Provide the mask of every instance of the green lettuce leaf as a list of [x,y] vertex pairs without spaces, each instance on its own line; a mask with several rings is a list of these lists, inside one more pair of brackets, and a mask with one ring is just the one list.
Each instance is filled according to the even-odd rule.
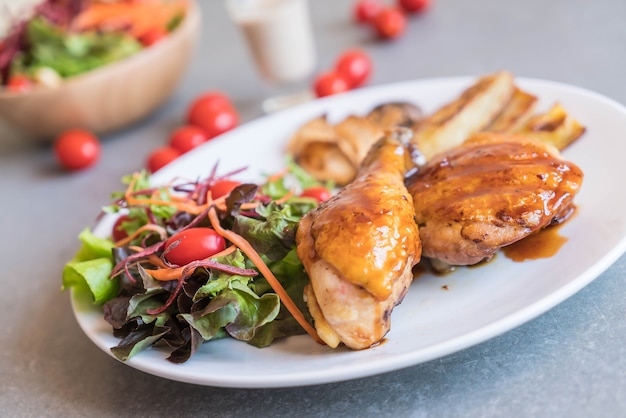
[[65,265],[62,276],[62,289],[64,290],[74,286],[89,290],[93,298],[94,303],[101,304],[111,299],[117,295],[119,288],[119,284],[117,279],[111,279],[110,275],[114,266],[113,261],[112,250],[114,246],[110,240],[103,239],[96,237],[88,228],[79,233],[79,238],[82,244],[75,256],[72,260]]

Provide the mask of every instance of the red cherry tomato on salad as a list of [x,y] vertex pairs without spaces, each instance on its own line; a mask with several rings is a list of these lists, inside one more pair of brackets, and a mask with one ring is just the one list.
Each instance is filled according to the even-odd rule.
[[144,33],[138,39],[144,47],[149,47],[157,43],[168,36],[168,31],[164,28],[158,27],[154,27],[149,29]]
[[16,92],[22,92],[26,91],[32,87],[32,83],[29,78],[22,74],[17,74],[10,77],[7,82],[6,87],[9,91]]
[[78,129],[73,129],[61,133],[56,139],[54,145],[54,151],[59,162],[65,169],[73,171],[86,168],[96,163],[100,156],[101,152],[101,148],[99,140],[91,133],[87,131]]
[[351,88],[346,80],[336,72],[330,71],[321,74],[317,76],[314,82],[314,90],[317,97],[323,97],[348,91]]
[[201,99],[193,103],[189,111],[187,120],[189,124],[196,126],[204,130],[209,139],[213,138],[236,127],[239,122],[239,117],[237,111],[230,104],[219,101],[219,98],[212,97]]
[[179,153],[185,153],[195,148],[208,140],[206,133],[201,129],[195,126],[188,125],[184,125],[173,131],[168,142],[169,146],[181,152]]
[[328,200],[332,197],[332,193],[327,188],[320,186],[315,187],[311,187],[304,190],[300,195],[302,197],[307,197],[315,199],[319,202],[324,202]]
[[178,150],[169,146],[156,148],[149,156],[147,162],[147,167],[150,172],[154,173],[180,156],[181,152]]
[[235,188],[241,184],[241,182],[230,180],[219,180],[212,186],[210,188],[212,198],[215,199],[225,196],[229,195],[232,191]]
[[354,19],[358,22],[363,23],[367,23],[372,22],[376,15],[383,9],[383,5],[377,0],[358,0],[354,5],[353,9]]
[[121,227],[122,223],[130,220],[129,216],[125,214],[126,215],[121,215],[116,221],[112,229],[112,238],[114,242],[116,242],[126,238],[128,236],[127,232],[123,229]]
[[399,6],[405,11],[409,13],[420,13],[424,11],[429,8],[430,4],[430,0],[398,0]]
[[381,38],[388,39],[396,38],[404,33],[406,26],[406,16],[401,10],[392,7],[390,8],[386,8],[377,15],[373,22],[375,30]]
[[[175,234],[166,241],[164,250],[166,259],[172,263],[179,265],[185,265],[193,261],[205,259],[225,249],[225,239],[214,230],[210,228],[198,227],[187,229]],[[177,243],[175,247],[172,244]]]
[[351,89],[362,85],[369,78],[372,68],[371,58],[364,52],[358,49],[351,49],[344,52],[339,58],[336,65],[336,72],[345,80],[346,80]]

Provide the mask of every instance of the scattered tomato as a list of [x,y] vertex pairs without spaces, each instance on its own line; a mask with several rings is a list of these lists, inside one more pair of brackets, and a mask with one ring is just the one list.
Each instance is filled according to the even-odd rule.
[[406,16],[402,11],[396,8],[391,7],[385,9],[378,14],[373,22],[375,30],[381,38],[388,39],[396,38],[403,34],[406,28]]
[[230,194],[232,190],[241,184],[241,182],[230,180],[219,180],[212,186],[210,188],[211,195],[213,199],[216,199]]
[[354,19],[358,22],[363,23],[367,23],[372,22],[377,14],[383,9],[383,5],[377,0],[358,0],[354,5],[353,9]]
[[184,230],[175,234],[166,241],[164,250],[166,259],[172,263],[179,265],[186,265],[193,261],[205,259],[225,249],[225,239],[214,230],[210,228],[198,227]]
[[332,71],[319,74],[314,81],[314,90],[317,97],[323,97],[347,91],[351,88],[346,80],[336,72]]
[[401,8],[408,13],[420,13],[424,11],[429,8],[430,4],[430,0],[398,0],[398,3]]
[[204,96],[193,102],[188,113],[187,120],[189,124],[196,126],[204,130],[209,140],[236,127],[239,122],[239,117],[235,109],[225,97],[213,96]]
[[364,52],[358,49],[349,49],[340,56],[336,65],[336,72],[345,80],[346,80],[350,88],[354,88],[363,84],[369,78],[372,68],[371,58]]
[[149,47],[157,43],[169,35],[165,28],[157,27],[153,27],[148,30],[139,37],[139,42],[141,42],[144,47]]
[[54,145],[54,150],[57,158],[60,163],[65,169],[74,171],[86,168],[96,163],[100,156],[101,152],[101,148],[99,140],[91,133],[87,131],[78,129],[73,129],[61,133],[56,139]]
[[328,200],[332,197],[332,193],[327,188],[320,186],[315,187],[311,187],[304,190],[300,195],[302,197],[307,197],[316,199],[320,203]]
[[154,173],[180,156],[181,152],[178,150],[169,146],[166,146],[155,149],[149,156],[147,162],[147,167],[150,172]]
[[14,92],[22,92],[26,91],[32,87],[32,83],[30,79],[26,76],[22,74],[15,74],[8,79],[6,86],[7,90]]
[[195,126],[188,125],[184,125],[173,131],[168,142],[169,146],[181,152],[179,153],[185,153],[195,148],[208,140],[208,138],[205,131]]
[[188,120],[192,118],[192,114],[199,113],[204,113],[224,108],[224,107],[233,108],[232,102],[230,100],[226,95],[218,91],[209,91],[199,96],[193,100],[189,107],[187,118]]
[[125,214],[117,218],[112,229],[112,238],[114,242],[120,241],[121,240],[127,238],[128,234],[125,230],[121,228],[122,223],[130,220],[129,215]]

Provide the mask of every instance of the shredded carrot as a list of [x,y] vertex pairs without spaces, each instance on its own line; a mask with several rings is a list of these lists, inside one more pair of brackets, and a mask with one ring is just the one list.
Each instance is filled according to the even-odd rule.
[[320,344],[324,344],[318,335],[314,327],[309,323],[278,280],[264,262],[260,256],[248,241],[234,232],[221,227],[215,207],[212,207],[207,214],[214,230],[239,248],[242,252],[246,254],[259,270],[279,297],[283,304],[296,320],[312,338]]
[[161,258],[154,254],[152,254],[148,256],[148,261],[154,265],[159,267],[163,269],[167,269],[171,268],[167,266],[161,259]]
[[[170,268],[165,265],[156,255],[152,255],[148,258],[154,264],[162,268],[159,269],[145,269],[155,280],[164,281],[168,281],[177,280],[182,277],[185,266],[174,268]],[[206,258],[206,260],[223,256],[227,255],[235,251],[238,247],[232,245],[221,251],[215,254],[210,257]]]
[[158,233],[163,240],[167,237],[167,231],[162,227],[158,225],[152,224],[147,224],[142,226],[137,229],[131,234],[124,238],[114,243],[116,247],[120,247],[129,243],[143,232],[146,231],[153,231]]
[[138,38],[152,28],[165,28],[174,17],[185,13],[188,5],[186,0],[162,2],[158,1],[93,3],[76,17],[73,26],[76,30],[98,29],[104,27],[126,28],[131,35]]
[[275,181],[285,176],[289,171],[289,170],[290,169],[286,168],[282,170],[281,171],[267,177],[267,181],[270,182]]
[[280,204],[284,203],[289,199],[294,196],[294,194],[293,190],[291,190],[282,197],[276,200],[275,201],[276,204]]

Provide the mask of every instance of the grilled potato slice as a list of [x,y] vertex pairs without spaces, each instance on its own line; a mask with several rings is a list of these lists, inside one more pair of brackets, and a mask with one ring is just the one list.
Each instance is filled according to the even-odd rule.
[[577,139],[585,132],[586,128],[579,122],[566,112],[560,103],[555,103],[547,112],[531,117],[523,127],[516,132],[528,136],[533,137],[547,143],[551,144],[560,150],[563,150]]
[[469,136],[486,128],[503,109],[510,100],[515,90],[512,73],[501,71],[481,78],[473,85],[464,91],[459,98],[444,106],[415,126],[414,141],[427,160],[436,154],[461,144]]
[[521,88],[515,87],[512,97],[502,110],[489,125],[485,130],[489,132],[513,132],[522,128],[529,119],[533,116],[538,99],[537,97],[520,89]]
[[292,136],[287,146],[287,152],[292,155],[295,161],[319,181],[333,181],[339,184],[345,184],[352,180],[356,174],[356,168],[352,162],[354,151],[352,145],[344,141],[339,140],[334,126],[328,122],[326,116],[320,116],[308,122],[299,128],[297,132]]

